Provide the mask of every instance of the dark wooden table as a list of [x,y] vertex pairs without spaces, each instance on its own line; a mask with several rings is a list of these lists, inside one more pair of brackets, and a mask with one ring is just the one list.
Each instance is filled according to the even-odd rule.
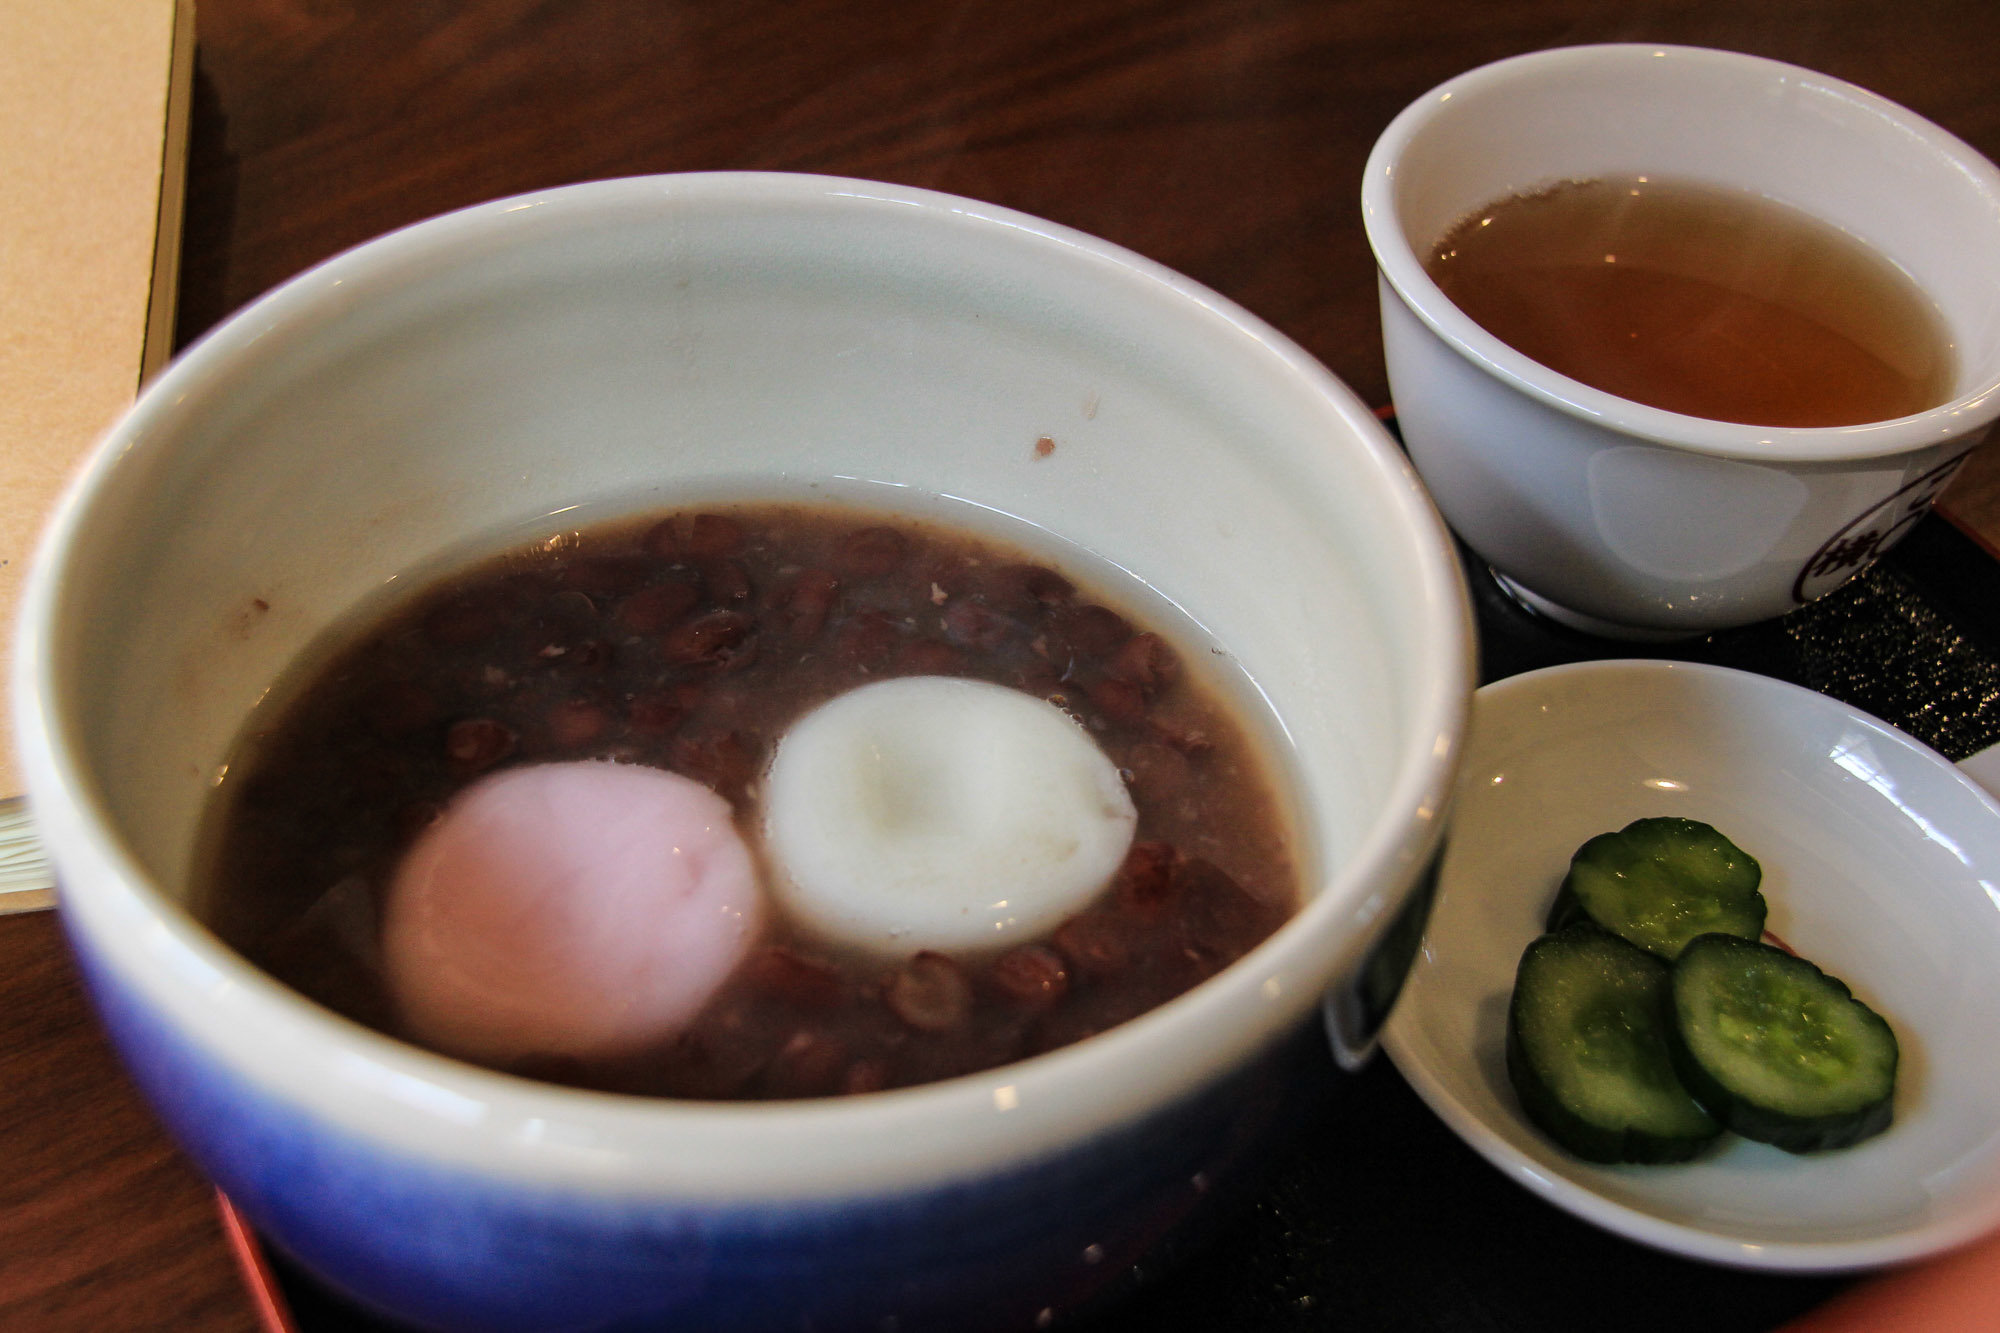
[[[301,268],[390,228],[491,197],[605,176],[732,168],[825,172],[938,188],[1025,210],[1111,239],[1195,277],[1276,324],[1374,403],[1387,400],[1371,264],[1356,199],[1368,147],[1398,109],[1447,76],[1513,52],[1614,39],[1738,48],[1811,66],[1873,87],[2000,158],[2000,30],[1989,0],[1034,0],[994,5],[955,0],[404,0],[202,0],[179,333],[183,343]],[[218,1230],[212,1196],[157,1131],[98,1037],[50,914],[0,920],[0,1330],[251,1330],[257,1323]],[[1590,1262],[1630,1265],[1636,1300],[1672,1306],[1692,1288],[1732,1315],[1705,1327],[1766,1327],[1825,1298],[1839,1283],[1725,1274],[1671,1261],[1590,1231],[1485,1175],[1381,1062],[1358,1086],[1370,1121],[1335,1111],[1328,1132],[1388,1135],[1376,1148],[1409,1154],[1418,1178],[1346,1221],[1314,1193],[1343,1189],[1338,1173],[1297,1172],[1249,1210],[1229,1245],[1112,1318],[1116,1327],[1521,1328],[1553,1326],[1561,1301],[1537,1295],[1503,1316],[1489,1310],[1508,1277],[1493,1268],[1535,1228]],[[1457,1283],[1397,1266],[1414,1243],[1465,1254]],[[1440,1208],[1434,1225],[1408,1214],[1428,1196],[1456,1198],[1461,1178],[1474,1216]],[[1365,1283],[1324,1255],[1349,1245],[1377,1275]],[[1497,642],[1498,659],[1529,665],[1536,650]],[[1931,563],[1967,558],[1945,538]],[[1598,1326],[1641,1326],[1608,1313]]]

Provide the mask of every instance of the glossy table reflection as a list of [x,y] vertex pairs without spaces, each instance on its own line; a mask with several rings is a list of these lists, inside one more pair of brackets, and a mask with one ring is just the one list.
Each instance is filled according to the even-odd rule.
[[[1451,74],[1521,50],[1626,39],[1725,46],[1814,66],[1902,102],[2000,158],[2000,31],[1983,0],[1684,0],[1435,0],[1419,7],[1390,0],[1024,0],[1016,4],[581,0],[362,5],[343,0],[201,0],[180,329],[183,342],[299,269],[384,230],[495,196],[616,174],[750,168],[858,175],[972,195],[1102,235],[1189,274],[1270,320],[1376,404],[1385,401],[1374,280],[1356,203],[1363,161],[1375,136],[1402,105]],[[1660,1256],[1589,1229],[1504,1182],[1431,1117],[1385,1061],[1345,1084],[1322,1072],[1300,1095],[1296,1133],[1265,1188],[1224,1217],[1218,1235],[1096,1323],[1101,1329],[1540,1329],[1572,1323],[1580,1301],[1617,1298],[1604,1322],[1625,1328],[1769,1329],[1843,1286],[1842,1281],[1734,1274]],[[218,1229],[211,1196],[155,1129],[98,1038],[50,915],[0,918],[0,1329],[251,1330],[258,1325]],[[1783,622],[1671,650],[1798,680],[1876,711],[1958,757],[2000,736],[2000,567],[1952,526],[1931,521],[1872,576]],[[1554,632],[1519,612],[1474,568],[1488,677],[1578,656],[1629,656],[1631,650]],[[1962,518],[2000,520],[2000,484],[1965,484],[1951,499]],[[354,1322],[299,1288],[301,1325],[334,1329]]]

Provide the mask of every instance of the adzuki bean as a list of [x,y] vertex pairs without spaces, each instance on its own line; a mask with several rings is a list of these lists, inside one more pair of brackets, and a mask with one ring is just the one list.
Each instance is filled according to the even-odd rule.
[[1043,940],[1001,940],[986,954],[889,956],[830,944],[781,916],[693,1025],[656,1048],[608,1060],[528,1058],[514,1072],[613,1091],[693,1098],[798,1097],[862,1093],[970,1072],[1090,1037],[1171,998],[1254,946],[1293,909],[1295,876],[1274,796],[1244,729],[1217,698],[1189,681],[1176,648],[1046,564],[933,525],[795,506],[747,505],[604,525],[505,555],[432,585],[319,665],[274,726],[235,755],[218,807],[216,928],[234,945],[313,998],[390,1032],[400,1031],[372,957],[377,898],[402,852],[464,785],[503,765],[588,757],[658,765],[706,782],[734,803],[746,834],[757,829],[757,782],[777,738],[804,711],[850,687],[889,675],[961,674],[1047,698],[1089,731],[1125,775],[1140,815],[1138,837],[1106,891]]

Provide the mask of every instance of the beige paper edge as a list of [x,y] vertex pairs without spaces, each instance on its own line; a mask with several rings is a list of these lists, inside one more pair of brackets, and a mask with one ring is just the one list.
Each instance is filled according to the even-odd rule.
[[[0,122],[11,129],[0,145],[0,164],[10,188],[0,200],[0,282],[11,316],[0,328],[0,658],[0,671],[11,670],[14,611],[25,567],[50,509],[91,445],[130,403],[141,381],[167,362],[172,352],[195,40],[193,0],[0,0]],[[0,914],[51,904],[53,881],[19,797],[0,800]],[[20,790],[11,715],[0,709],[0,797]]]

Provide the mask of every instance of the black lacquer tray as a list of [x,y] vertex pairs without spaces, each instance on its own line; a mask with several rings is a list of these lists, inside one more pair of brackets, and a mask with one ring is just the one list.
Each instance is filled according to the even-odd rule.
[[[1573,1326],[1582,1311],[1617,1312],[1609,1325],[1628,1333],[1701,1328],[1707,1333],[1763,1333],[1820,1304],[1855,1280],[1726,1270],[1661,1253],[1594,1229],[1504,1179],[1436,1119],[1383,1056],[1350,1077],[1310,1050],[1272,1158],[1253,1188],[1215,1211],[1204,1233],[1146,1272],[1122,1301],[1076,1325],[1095,1333],[1365,1329],[1378,1333],[1521,1333]],[[2000,741],[2000,563],[1941,517],[1932,516],[1875,566],[1834,593],[1776,622],[1668,645],[1637,645],[1582,636],[1521,608],[1467,552],[1466,566],[1479,626],[1483,681],[1572,660],[1645,656],[1700,661],[1754,671],[1820,691],[1891,722],[1957,761]],[[301,1333],[386,1329],[273,1255],[276,1285]]]

